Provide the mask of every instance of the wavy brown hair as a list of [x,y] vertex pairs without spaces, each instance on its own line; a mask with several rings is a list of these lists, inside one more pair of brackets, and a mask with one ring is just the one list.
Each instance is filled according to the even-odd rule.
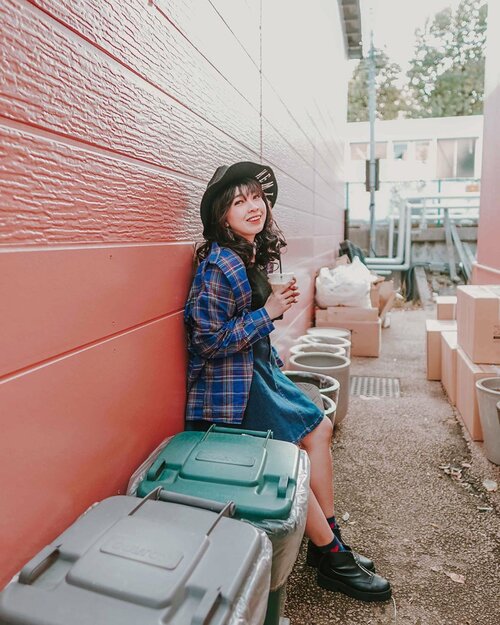
[[217,243],[222,247],[230,248],[241,257],[246,267],[251,264],[254,252],[254,246],[247,240],[226,227],[226,216],[237,193],[259,193],[266,205],[266,217],[263,230],[255,236],[255,264],[262,268],[267,268],[269,264],[280,259],[280,250],[287,245],[283,234],[274,221],[271,212],[271,208],[259,182],[255,179],[249,177],[240,180],[224,188],[212,201],[208,226],[206,230],[205,241],[196,249],[196,256],[199,263],[208,256],[213,242]]

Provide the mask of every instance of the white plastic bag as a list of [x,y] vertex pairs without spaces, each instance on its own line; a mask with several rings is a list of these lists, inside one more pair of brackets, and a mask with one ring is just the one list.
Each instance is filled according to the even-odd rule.
[[319,307],[324,308],[331,306],[343,306],[371,308],[370,291],[371,283],[376,279],[365,265],[360,261],[358,257],[354,257],[353,262],[349,264],[343,264],[331,269],[325,267],[321,268],[319,274],[316,279],[316,302]]

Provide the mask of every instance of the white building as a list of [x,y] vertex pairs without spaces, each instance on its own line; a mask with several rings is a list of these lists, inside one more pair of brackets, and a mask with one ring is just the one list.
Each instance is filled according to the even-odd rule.
[[[478,191],[481,167],[483,116],[471,116],[381,121],[375,123],[376,155],[379,159],[380,189],[376,195],[376,215],[378,220],[386,217],[392,209],[391,200],[396,192],[413,194],[418,193],[432,194],[436,193],[459,194]],[[350,219],[368,219],[369,194],[365,191],[365,175],[366,161],[369,157],[369,122],[348,123],[345,147],[346,178],[347,186],[346,200]]]

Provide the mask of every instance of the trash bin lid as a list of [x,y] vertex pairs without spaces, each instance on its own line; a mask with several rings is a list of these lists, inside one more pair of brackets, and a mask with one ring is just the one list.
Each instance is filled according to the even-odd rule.
[[263,555],[262,534],[251,525],[225,517],[218,519],[216,513],[183,505],[118,496],[103,501],[78,520],[23,568],[17,581],[10,584],[0,594],[0,623],[34,625],[114,625],[192,624],[221,625],[225,623],[244,587],[250,571]]
[[215,427],[206,432],[184,432],[174,436],[148,471],[145,479],[139,486],[137,494],[142,497],[159,486],[171,491],[222,502],[233,501],[236,506],[235,516],[251,520],[288,518],[295,494],[299,463],[299,449],[295,444],[274,440],[266,433]]

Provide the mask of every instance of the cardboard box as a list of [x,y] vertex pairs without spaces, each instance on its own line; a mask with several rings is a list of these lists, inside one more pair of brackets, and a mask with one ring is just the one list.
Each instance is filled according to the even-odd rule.
[[319,325],[318,320],[324,326],[326,325],[336,327],[340,324],[358,321],[376,321],[378,318],[378,308],[349,307],[347,306],[335,306],[326,308],[327,309],[316,308],[316,325]]
[[380,288],[381,282],[377,282],[379,283],[372,283],[370,290],[370,297],[371,305],[372,307],[377,309],[378,311],[380,304]]
[[380,356],[381,342],[381,322],[378,318],[376,321],[358,322],[354,322],[350,323],[348,329],[352,331],[351,338],[351,356],[376,357]]
[[379,292],[379,316],[382,322],[382,326],[384,326],[384,322],[386,315],[392,308],[396,297],[396,293],[394,289],[394,284],[393,280],[383,281],[385,282],[380,283]]
[[457,288],[457,306],[456,310],[458,333],[458,344],[475,364],[500,364],[500,286],[465,285]]
[[427,367],[427,380],[441,380],[441,332],[446,331],[456,331],[456,322],[449,320],[442,321],[430,319],[426,321]]
[[[338,321],[336,327],[340,327],[351,330],[351,356],[376,357],[380,356],[381,342],[381,321],[376,316],[376,320],[370,321],[356,321],[348,320],[342,321],[340,326]],[[330,321],[323,321],[321,314],[318,319],[318,313],[326,312],[326,310],[317,309],[316,324],[317,327],[330,327],[335,325]],[[366,310],[374,310],[372,309],[363,309]]]
[[[384,276],[377,276],[372,271],[372,276],[376,276],[376,280],[371,284],[370,291],[370,298],[372,307],[376,308],[380,310],[387,297],[388,290],[393,291],[393,280],[386,282]],[[383,302],[381,302],[382,293],[386,293],[385,298]]]
[[473,363],[461,347],[458,344],[457,351],[457,376],[456,399],[456,407],[472,439],[476,441],[483,441],[483,436],[479,414],[475,383],[479,379],[499,375],[500,371],[500,367],[492,365],[480,365]]
[[337,257],[337,258],[335,261],[335,267],[337,267],[341,265],[350,264],[350,262],[349,258],[347,254],[343,254],[343,255]]
[[446,331],[441,333],[441,370],[442,384],[450,402],[454,407],[456,404],[456,395],[457,375],[456,371],[457,353],[457,332],[450,332]]
[[437,308],[437,320],[456,320],[456,310],[457,296],[439,296],[436,298]]

